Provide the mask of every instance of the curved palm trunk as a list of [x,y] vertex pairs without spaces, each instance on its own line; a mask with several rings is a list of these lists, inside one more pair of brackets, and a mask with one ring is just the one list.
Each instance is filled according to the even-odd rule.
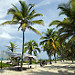
[[21,60],[22,58],[21,63],[21,71],[23,68],[22,69],[23,64],[23,60],[24,50],[24,30],[23,32],[23,41],[22,52],[22,56]]

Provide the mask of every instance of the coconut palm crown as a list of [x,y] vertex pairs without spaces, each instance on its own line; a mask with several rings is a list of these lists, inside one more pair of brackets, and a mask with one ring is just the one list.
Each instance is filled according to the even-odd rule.
[[[50,63],[51,65],[51,52],[53,49],[54,48],[56,54],[56,48],[55,44],[54,44],[57,37],[57,33],[58,32],[54,31],[54,27],[53,29],[47,29],[47,30],[46,34],[45,32],[41,32],[44,34],[40,39],[42,40],[40,43],[40,45],[44,45],[42,46],[43,50],[43,51],[47,51],[48,57],[49,55]],[[55,61],[56,63],[56,60]]]
[[18,46],[14,43],[10,42],[9,41],[10,45],[11,46],[5,46],[9,49],[7,50],[12,50],[10,51],[15,52],[16,49],[20,49],[16,47]]
[[[12,4],[13,7],[8,10],[7,14],[12,14],[13,15],[12,21],[6,21],[6,22],[2,23],[2,25],[5,25],[5,24],[20,24],[20,26],[18,27],[19,30],[21,27],[22,31],[25,31],[26,28],[33,30],[35,32],[41,35],[36,29],[33,28],[33,27],[31,27],[32,24],[42,24],[43,25],[44,23],[43,23],[43,20],[33,20],[35,17],[38,17],[38,16],[44,16],[41,13],[37,13],[35,12],[35,9],[32,9],[35,6],[35,4],[30,4],[28,6],[25,1],[19,1],[20,5],[21,5],[21,9],[18,9],[14,4]],[[33,21],[32,20],[33,20]]]
[[[36,41],[32,40],[31,42],[31,40],[23,45],[25,46],[24,51],[24,52],[28,51],[28,52],[31,56],[33,52],[36,57],[38,55],[37,52],[41,53],[39,52],[41,52],[39,46],[38,48],[38,43]],[[32,58],[30,58],[30,64],[32,64]]]
[[31,40],[23,45],[25,46],[24,51],[25,53],[28,49],[28,53],[32,55],[32,51],[36,57],[37,55],[37,50],[40,54],[40,48],[38,48],[38,43],[35,42],[37,41],[32,40],[31,42]]

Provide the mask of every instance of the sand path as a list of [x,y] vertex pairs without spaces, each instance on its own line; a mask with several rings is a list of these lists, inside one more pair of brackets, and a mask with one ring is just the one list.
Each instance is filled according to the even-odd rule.
[[48,64],[42,67],[41,68],[39,64],[36,64],[38,65],[33,64],[31,69],[27,69],[28,67],[29,66],[24,64],[24,68],[23,71],[18,71],[18,68],[16,67],[6,68],[2,70],[0,70],[0,75],[75,75],[75,60],[74,63],[71,63],[71,61],[65,61],[63,62],[57,61],[57,63],[52,62],[51,66],[50,64]]

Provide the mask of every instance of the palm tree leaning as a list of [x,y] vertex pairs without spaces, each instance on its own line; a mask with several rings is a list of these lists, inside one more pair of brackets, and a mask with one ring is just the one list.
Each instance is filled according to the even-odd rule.
[[[37,50],[40,54],[40,48],[38,48],[38,43],[36,41],[32,40],[31,42],[31,40],[23,45],[25,46],[24,51],[24,52],[28,51],[29,54],[32,55],[32,51],[36,57],[37,55]],[[30,64],[32,64],[32,59],[30,57]]]
[[21,5],[21,9],[18,9],[13,3],[12,5],[13,7],[8,10],[8,14],[12,14],[13,16],[12,21],[7,21],[3,23],[2,24],[2,25],[9,24],[18,24],[19,25],[18,29],[19,31],[20,27],[23,32],[23,42],[22,51],[22,55],[21,68],[22,71],[23,58],[24,50],[24,33],[26,29],[27,28],[34,31],[35,32],[41,35],[41,33],[37,31],[37,30],[32,27],[33,24],[38,24],[43,25],[43,23],[44,25],[43,20],[33,20],[34,18],[40,16],[44,16],[42,14],[38,13],[35,12],[35,9],[31,9],[34,7],[34,4],[31,4],[27,5],[25,1],[19,1],[20,5]]
[[7,50],[12,50],[10,51],[15,52],[16,49],[20,49],[16,47],[18,46],[14,43],[10,42],[9,41],[10,45],[11,46],[5,46],[9,49]]
[[[56,48],[54,44],[54,42],[57,36],[56,34],[57,32],[52,30],[55,30],[53,29],[47,29],[47,30],[46,34],[45,32],[41,32],[45,35],[40,38],[42,41],[41,40],[40,45],[43,45],[43,47],[42,47],[45,52],[46,50],[50,59],[50,65],[51,63],[51,49],[52,51],[54,47],[56,53]],[[56,62],[56,57],[55,59],[55,64]],[[53,42],[53,40],[54,40],[54,41]],[[46,47],[47,47],[47,48],[46,49]]]

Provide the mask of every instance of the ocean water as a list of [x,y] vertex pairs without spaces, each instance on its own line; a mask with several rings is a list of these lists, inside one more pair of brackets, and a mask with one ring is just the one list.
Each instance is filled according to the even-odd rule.
[[[1,60],[3,58],[0,58],[0,62]],[[2,60],[6,60],[8,59],[4,59]]]

